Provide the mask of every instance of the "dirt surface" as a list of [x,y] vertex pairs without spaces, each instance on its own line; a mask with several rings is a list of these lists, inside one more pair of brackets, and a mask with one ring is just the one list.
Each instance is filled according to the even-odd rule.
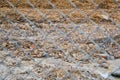
[[[39,78],[48,80],[48,79],[52,80],[56,78],[60,79],[64,79],[68,80],[68,79],[72,80],[76,78],[77,79],[81,80],[82,79],[87,79],[91,80],[94,78],[98,80],[104,80],[108,74],[109,76],[110,72],[103,74],[99,73],[99,69],[104,68],[102,70],[106,69],[106,71],[109,70],[109,65],[111,65],[107,62],[110,60],[117,59],[119,60],[120,56],[119,46],[115,43],[114,42],[106,44],[103,44],[103,46],[99,48],[94,44],[88,44],[84,41],[86,41],[87,37],[85,36],[88,35],[95,30],[94,26],[89,28],[87,28],[87,24],[83,24],[79,25],[77,29],[73,30],[72,26],[69,25],[71,24],[59,24],[55,23],[54,25],[57,25],[58,29],[55,28],[45,23],[37,23],[38,28],[36,28],[28,23],[13,23],[13,25],[9,23],[7,25],[6,23],[0,25],[1,32],[0,35],[1,35],[0,39],[1,43],[1,48],[0,48],[2,56],[0,57],[1,63],[2,61],[1,65],[3,68],[6,64],[6,71],[8,66],[14,66],[16,71],[16,67],[20,64],[22,69],[25,67],[30,69],[30,70],[34,71],[29,73],[35,74],[35,76],[42,76],[36,78],[29,75],[28,79],[30,77],[34,79],[38,79]],[[114,37],[114,35],[120,34],[119,29],[115,26],[111,24],[109,25],[101,24],[101,28],[106,29],[107,33]],[[99,29],[91,35],[89,37],[90,40],[106,37],[106,35],[100,32],[98,32],[99,30]],[[15,80],[18,78],[21,78],[19,74],[23,73],[24,77],[21,77],[27,79],[24,69],[23,71],[20,70],[21,73],[16,73],[18,74],[15,78]],[[93,62],[95,62],[97,66],[98,70],[93,73],[91,69],[93,69]],[[82,68],[77,65],[80,62],[80,66],[84,65],[85,72],[81,71]],[[78,30],[84,30],[85,33],[86,31],[86,35],[80,34]],[[44,56],[45,52],[49,54],[48,58]],[[120,43],[120,39],[118,38],[119,39],[115,40],[118,44]],[[13,75],[9,75],[8,80],[12,78]],[[75,44],[74,44],[68,40],[72,39]],[[70,34],[66,37],[65,36],[66,32]],[[47,63],[44,63],[44,60],[46,60],[48,59]],[[58,63],[64,63],[59,65],[62,67],[59,67]],[[92,65],[92,67],[90,68],[86,68],[90,66],[88,65]],[[64,75],[71,74],[72,76],[71,78],[70,75],[66,76]],[[61,31],[65,33],[61,35]],[[39,30],[45,31],[42,33]],[[104,52],[105,50],[107,53],[106,55]],[[34,68],[30,67],[28,66],[34,66]],[[73,69],[71,72],[71,67],[73,67]],[[4,77],[7,75],[1,75]],[[57,65],[55,66],[51,66],[53,65]],[[40,72],[39,74],[39,70],[40,68]],[[45,73],[44,71],[43,69],[45,69]],[[13,74],[17,74],[15,73],[13,72]],[[71,33],[68,32],[72,31]],[[68,67],[69,65],[70,69]],[[77,46],[74,45],[76,44]],[[60,48],[57,47],[59,46]],[[65,64],[70,64],[68,65]],[[90,71],[88,72],[85,71]],[[52,60],[52,64],[51,63]]]
[[[98,6],[99,8],[106,9],[111,9],[111,8],[113,9],[117,7],[118,5],[116,4],[120,2],[119,0],[117,1],[119,2],[115,2],[115,0],[93,0],[95,1],[87,0],[69,0],[71,1],[63,0],[50,0],[49,2],[46,0],[27,0],[29,1],[25,0],[20,1],[22,0],[9,0],[9,2],[10,2],[17,7],[23,7],[21,8],[31,7],[33,5],[38,8],[49,9],[53,8],[53,6],[56,6],[57,9],[61,9],[76,8],[74,7],[85,9],[92,9],[97,7]],[[3,0],[0,0],[0,7],[10,7],[10,6],[7,1]],[[52,3],[53,5],[50,4]],[[74,4],[71,4],[72,3]],[[75,5],[77,6],[74,6]]]
[[[69,3],[64,0],[50,0],[55,4],[57,9],[52,9],[52,6],[43,0],[36,0],[30,2],[32,3],[24,2],[28,0],[18,0],[21,1],[17,3],[16,0],[8,0],[16,6],[12,7],[8,6],[9,4],[1,0],[0,3],[0,75],[0,79],[11,80],[16,80],[20,79],[27,80],[51,80],[55,79],[62,80],[119,80],[112,77],[111,78],[110,73],[119,67],[120,57],[120,30],[119,26],[120,18],[120,13],[119,15],[120,10],[118,4],[110,0],[95,0],[93,3],[88,0],[84,0],[80,2],[80,0],[72,0],[72,2],[76,4],[77,8],[75,8]],[[36,5],[36,8],[31,8],[31,4]],[[95,3],[100,4],[95,6]],[[36,4],[42,2],[42,4]]]
[[[97,23],[105,23],[103,22],[112,23],[113,25],[113,20],[117,23],[119,23],[120,21],[119,12],[120,14],[120,9],[97,9],[99,10],[93,9],[88,9],[84,10],[78,9],[71,8],[73,9],[52,9],[54,10],[48,9],[44,9],[34,8],[36,9],[28,8],[16,8],[18,9],[10,8],[12,9],[4,7],[2,8],[0,8],[0,12],[1,10],[3,14],[6,14],[7,18],[8,18],[13,21],[18,22],[24,22],[26,21],[24,17],[23,16],[23,15],[28,18],[28,19],[32,21],[42,23],[44,22],[48,23],[47,19],[48,20],[50,20],[55,23],[72,23],[70,22],[79,23],[87,23],[91,24],[92,23],[88,20],[90,19]],[[0,15],[0,19],[3,20],[5,19],[3,15]]]

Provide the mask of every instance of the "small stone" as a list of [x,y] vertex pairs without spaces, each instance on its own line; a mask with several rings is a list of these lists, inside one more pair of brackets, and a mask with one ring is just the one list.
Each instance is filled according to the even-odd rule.
[[120,51],[116,52],[118,53],[114,53],[114,55],[115,59],[116,59],[120,58]]
[[108,58],[108,55],[106,54],[97,54],[98,56],[103,58],[106,59]]
[[117,77],[120,78],[120,69],[116,71],[111,73],[111,74],[113,77]]
[[108,69],[109,68],[109,64],[107,63],[104,63],[100,64],[100,68],[101,67]]
[[109,18],[109,16],[107,15],[101,15],[104,19],[108,20]]
[[3,42],[2,45],[4,47],[6,47],[7,43],[5,42]]

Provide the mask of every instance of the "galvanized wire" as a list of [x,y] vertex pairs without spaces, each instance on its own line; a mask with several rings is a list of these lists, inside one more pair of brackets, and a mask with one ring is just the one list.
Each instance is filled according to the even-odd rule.
[[[98,80],[113,79],[110,74],[106,70],[107,75],[104,75],[98,68],[100,68],[101,64],[107,64],[107,62],[116,60],[120,58],[120,26],[119,17],[113,17],[113,14],[120,15],[117,11],[119,12],[119,0],[113,0],[113,5],[118,6],[113,9],[100,8],[104,4],[106,0],[104,0],[97,4],[95,0],[78,0],[79,5],[86,3],[91,3],[93,7],[89,9],[84,6],[80,7],[76,4],[75,4],[74,0],[64,0],[73,7],[71,8],[60,9],[55,2],[56,0],[43,0],[43,4],[46,1],[52,8],[45,8],[37,7],[37,3],[39,4],[40,0],[36,0],[36,5],[30,0],[25,0],[27,7],[18,6],[21,4],[21,0],[15,2],[10,0],[4,0],[0,2],[10,6],[1,7],[5,5],[2,5],[0,8],[0,46],[0,80],[19,80],[17,79],[24,80],[67,80]],[[36,15],[34,11],[37,13],[37,20],[31,18]],[[95,12],[95,18],[99,20],[99,21],[94,20],[92,16]],[[113,65],[117,67],[113,70],[119,70],[116,68],[120,66],[118,62],[118,65]],[[72,18],[69,16],[76,12]],[[66,14],[65,11],[67,12],[68,9],[69,13]],[[56,16],[56,13],[60,15],[61,16]],[[99,10],[100,14],[96,14]],[[110,3],[107,1],[106,5]],[[95,66],[97,69],[94,71]],[[20,20],[17,18],[20,16]],[[50,16],[53,19],[49,19]],[[83,18],[78,21],[79,18]],[[100,21],[99,18],[103,18]],[[82,15],[82,17],[77,15]],[[73,20],[78,20],[76,22]],[[94,65],[94,67],[89,65]],[[107,66],[102,65],[103,67]],[[52,15],[50,15],[51,13],[52,11]],[[112,6],[107,5],[110,7]],[[25,6],[25,4],[22,5]],[[32,15],[29,14],[32,13]],[[92,6],[87,6],[90,7]]]

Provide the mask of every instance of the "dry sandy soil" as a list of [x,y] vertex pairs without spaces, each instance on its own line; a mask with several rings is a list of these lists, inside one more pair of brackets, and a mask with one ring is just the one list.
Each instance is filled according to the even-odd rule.
[[[9,7],[7,3],[1,0],[3,5],[0,5],[0,59],[0,79],[11,80],[57,80],[106,80],[116,80],[116,78],[111,77],[110,74],[113,71],[118,67],[119,67],[120,61],[120,29],[119,25],[120,21],[120,17],[118,5],[110,0],[96,0],[96,3],[100,4],[98,9],[88,0],[84,0],[82,3],[77,0],[71,0],[76,4],[78,8],[74,8],[70,6],[71,5],[66,6],[68,3],[63,0],[60,1],[52,0],[55,5],[57,9],[51,9],[51,6],[44,2],[44,5],[39,5],[40,1],[36,2],[31,2],[32,4],[36,4],[37,8],[32,8],[24,3],[16,3],[16,0],[9,0],[15,2],[12,4],[16,5],[17,9]],[[106,38],[110,34],[110,40]],[[87,5],[90,7],[83,7]],[[62,2],[59,5],[58,2]],[[66,4],[63,7],[63,3]],[[22,8],[21,5],[25,5]],[[117,35],[117,38],[113,38]],[[95,41],[99,39],[101,41]]]

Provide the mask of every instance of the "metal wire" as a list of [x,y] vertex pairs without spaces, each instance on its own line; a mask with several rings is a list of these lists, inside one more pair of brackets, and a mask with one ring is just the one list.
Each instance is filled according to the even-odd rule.
[[[91,0],[51,0],[14,0],[16,1],[8,0],[1,0],[0,13],[0,80],[58,80],[106,80],[104,79],[113,80],[110,74],[114,69],[114,71],[118,70],[117,67],[120,67],[119,63],[120,53],[120,20],[119,15],[120,8],[119,10],[120,1],[116,0],[103,0],[99,1]],[[114,66],[110,66],[109,62],[118,63]],[[110,67],[113,69],[109,72]]]

